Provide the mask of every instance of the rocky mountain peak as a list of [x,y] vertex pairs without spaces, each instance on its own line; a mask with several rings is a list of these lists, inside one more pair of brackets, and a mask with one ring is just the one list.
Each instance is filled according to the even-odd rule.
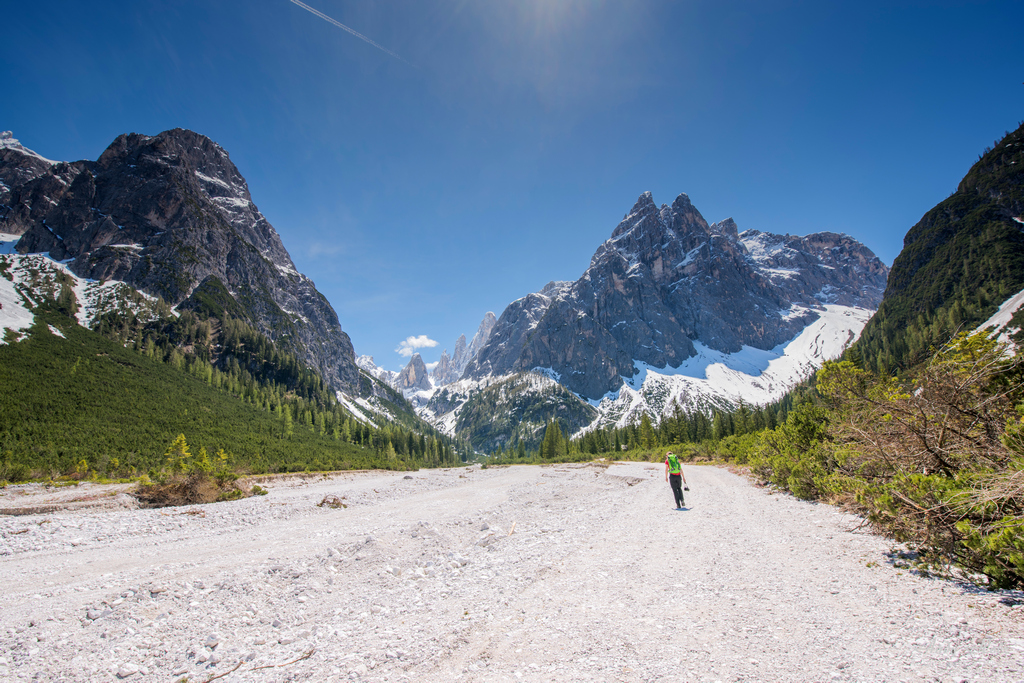
[[461,375],[469,361],[467,341],[465,335],[461,334],[456,342],[452,358],[452,363],[456,372]]
[[189,130],[175,129],[151,136],[134,133],[119,136],[96,161],[50,162],[29,151],[7,135],[0,146],[0,232],[22,236],[16,247],[19,254],[48,252],[53,259],[70,261],[69,267],[77,276],[97,280],[123,281],[134,288],[187,309],[196,290],[224,291],[241,305],[248,323],[319,371],[333,388],[358,394],[359,376],[350,340],[341,329],[336,313],[310,280],[297,271],[278,234],[252,202],[246,182],[225,151],[209,138]]
[[[456,381],[460,378],[461,373],[457,371],[456,365],[448,354],[446,348],[442,353],[431,375],[436,386],[441,386],[449,384]],[[459,338],[464,342],[464,336]]]
[[697,353],[695,342],[721,353],[736,353],[746,346],[767,351],[792,338],[819,315],[814,311],[826,303],[875,308],[884,289],[887,268],[864,246],[851,239],[824,232],[797,239],[763,233],[742,233],[732,218],[710,226],[684,193],[669,206],[657,207],[650,193],[644,193],[595,253],[587,271],[574,283],[554,283],[507,306],[489,340],[463,375],[472,378],[543,368],[551,371],[571,390],[594,400],[620,387],[624,378],[635,376],[637,362],[656,368],[676,367]]
[[739,233],[737,225],[731,217],[713,224],[709,228],[709,232],[723,235],[733,240],[737,240],[739,236]]
[[467,348],[467,355],[469,359],[474,358],[489,340],[497,320],[493,312],[488,311],[481,322],[476,333]]
[[648,191],[640,195],[630,212],[625,215],[623,219],[613,231],[610,239],[614,241],[620,238],[625,234],[638,229],[643,230],[657,225],[659,221],[659,210],[653,199],[652,194]]
[[404,392],[409,391],[424,391],[432,388],[428,372],[420,354],[414,353],[408,364],[398,375],[396,382],[396,388],[400,391]]

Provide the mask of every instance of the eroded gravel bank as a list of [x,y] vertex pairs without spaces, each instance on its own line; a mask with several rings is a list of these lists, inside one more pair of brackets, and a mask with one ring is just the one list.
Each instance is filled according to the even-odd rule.
[[[892,564],[887,541],[854,529],[859,521],[834,509],[768,493],[725,471],[708,467],[687,467],[689,510],[675,511],[659,465],[631,464],[501,468],[341,475],[327,480],[278,482],[268,496],[193,508],[84,510],[0,518],[0,680],[204,681],[239,666],[221,681],[363,680],[462,681],[1024,681],[1024,607],[1006,605],[1023,596],[980,592],[951,582],[920,578]],[[11,486],[0,494],[0,505],[32,498]],[[325,495],[338,495],[347,508],[316,507]]]

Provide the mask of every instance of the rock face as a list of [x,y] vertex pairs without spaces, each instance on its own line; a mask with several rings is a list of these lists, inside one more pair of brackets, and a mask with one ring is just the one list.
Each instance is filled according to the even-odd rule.
[[456,342],[452,359],[452,364],[455,372],[459,375],[463,372],[471,359],[467,350],[467,341],[464,334],[459,336]]
[[[455,364],[449,356],[445,348],[432,374],[432,377],[435,385],[441,386],[449,384],[458,380],[460,375],[456,370]],[[460,335],[460,340],[465,344],[465,337]]]
[[253,203],[245,181],[224,150],[208,138],[188,130],[175,129],[152,136],[133,134],[119,136],[96,161],[52,162],[22,147],[8,132],[0,136],[0,232],[22,236],[15,249],[20,253],[48,252],[53,259],[70,260],[69,267],[77,275],[97,280],[118,280],[175,305],[189,306],[189,299],[201,284],[215,290],[220,282],[240,306],[250,324],[318,371],[334,389],[357,393],[360,377],[350,339],[342,330],[335,311],[310,280],[297,271],[278,234]]
[[657,368],[676,367],[697,353],[694,341],[719,352],[736,353],[746,346],[767,350],[788,341],[818,317],[816,309],[827,303],[875,309],[884,290],[888,268],[864,246],[847,236],[824,232],[799,238],[752,231],[740,233],[731,219],[709,225],[683,193],[670,205],[656,206],[650,193],[644,193],[605,243],[598,248],[587,271],[576,282],[552,282],[539,292],[511,303],[501,315],[486,342],[464,372],[465,378],[479,378],[546,367],[569,389],[594,400],[621,387],[623,380],[636,374],[635,360]]
[[464,359],[464,364],[459,370],[460,374],[465,371],[467,365],[475,358],[490,339],[497,321],[494,313],[488,311],[481,322],[476,333],[468,346]]
[[420,354],[416,353],[412,357],[409,363],[398,375],[396,382],[396,388],[403,393],[407,391],[429,391],[432,387],[428,372]]
[[478,328],[470,344],[467,346],[465,335],[460,335],[455,345],[454,357],[449,357],[446,349],[443,353],[432,374],[433,381],[435,386],[444,386],[459,380],[462,376],[467,366],[486,344],[490,337],[496,323],[496,318],[493,312],[488,311],[485,315]]

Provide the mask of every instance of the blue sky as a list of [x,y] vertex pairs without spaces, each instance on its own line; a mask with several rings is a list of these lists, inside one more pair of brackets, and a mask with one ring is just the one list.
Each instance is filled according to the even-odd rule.
[[398,370],[407,360],[395,351],[410,335],[440,342],[420,350],[430,363],[463,332],[471,336],[483,315],[552,281],[579,278],[594,251],[644,190],[665,204],[684,191],[710,222],[732,216],[741,227],[798,235],[827,229],[855,236],[891,265],[907,231],[928,209],[948,195],[985,147],[1024,119],[1024,2],[687,2],[571,0],[310,0],[306,3],[402,57],[402,61],[286,0],[18,3],[6,8],[0,63],[5,74],[0,123],[27,146],[52,159],[95,159],[118,134],[188,127],[221,143],[248,181],[254,201],[279,232],[298,266],[330,300],[359,353],[372,354],[380,366]]

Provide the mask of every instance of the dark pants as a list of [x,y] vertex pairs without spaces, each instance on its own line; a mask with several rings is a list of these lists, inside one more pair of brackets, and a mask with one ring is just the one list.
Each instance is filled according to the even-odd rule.
[[675,499],[677,507],[684,507],[684,498],[682,488],[682,480],[680,474],[669,474],[669,480]]

